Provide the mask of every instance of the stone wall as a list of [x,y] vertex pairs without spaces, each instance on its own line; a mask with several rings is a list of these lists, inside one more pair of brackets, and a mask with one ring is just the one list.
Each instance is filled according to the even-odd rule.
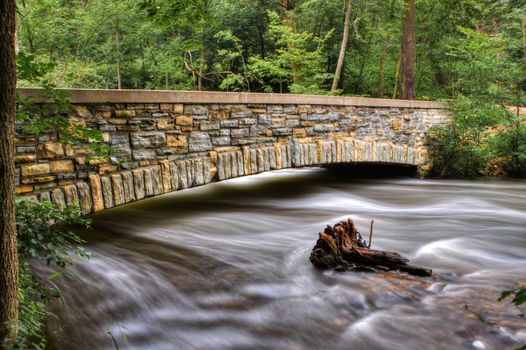
[[[383,162],[414,165],[425,168],[426,152],[423,135],[430,126],[446,124],[449,120],[444,104],[407,101],[284,95],[209,93],[198,93],[81,90],[72,92],[73,106],[68,116],[73,122],[101,130],[106,142],[114,148],[114,154],[121,162],[102,161],[87,158],[85,149],[60,143],[56,131],[37,136],[21,134],[19,124],[16,147],[17,192],[41,199],[49,199],[61,206],[76,205],[86,214],[169,192],[236,177],[285,168],[349,162]],[[34,96],[38,90],[21,90],[21,94]]]

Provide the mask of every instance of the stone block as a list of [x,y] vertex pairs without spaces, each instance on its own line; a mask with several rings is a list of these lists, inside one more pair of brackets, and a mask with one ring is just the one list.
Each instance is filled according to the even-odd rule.
[[111,184],[111,180],[109,176],[104,176],[100,178],[103,197],[104,203],[105,208],[108,209],[114,207],[113,194],[113,192]]
[[159,162],[160,164],[162,176],[162,183],[163,193],[167,193],[171,191],[172,189],[171,185],[170,170],[170,164],[169,160],[164,160]]
[[133,169],[131,172],[133,176],[133,185],[136,198],[138,200],[145,198],[145,187],[144,180],[143,169]]
[[170,162],[170,176],[172,191],[174,191],[178,189],[178,184],[177,167],[175,163],[174,162]]
[[120,205],[125,204],[124,188],[122,178],[120,174],[115,174],[111,175],[111,180],[113,192],[113,197],[115,206],[119,206]]
[[38,195],[38,200],[41,201],[45,201],[50,202],[51,200],[50,192],[43,192]]
[[222,120],[220,123],[220,127],[223,128],[235,128],[239,126],[239,120]]
[[285,136],[292,135],[292,129],[290,128],[276,128],[278,129],[273,129],[272,132],[274,136]]
[[200,124],[200,130],[204,131],[213,130],[219,130],[220,128],[220,122],[218,121],[215,121],[211,122],[205,122]]
[[392,120],[392,129],[396,131],[401,129],[403,123],[401,119],[397,118]]
[[299,119],[287,119],[285,122],[285,127],[290,128],[295,128],[300,126],[300,122]]
[[179,126],[192,126],[193,124],[193,118],[190,116],[177,116],[175,120],[175,124]]
[[152,172],[153,178],[152,176],[154,188],[154,193],[155,195],[159,195],[163,193],[163,180],[161,166],[159,165],[154,165],[156,166],[152,166]]
[[152,167],[147,167],[141,169],[143,173],[144,179],[145,197],[150,197],[154,195],[155,193],[153,176],[154,176]]
[[257,174],[258,172],[257,152],[255,149],[250,149],[250,174]]
[[156,150],[154,149],[135,149],[132,151],[133,155],[133,160],[139,161],[148,160],[154,160],[157,158],[156,155]]
[[300,116],[300,120],[303,121],[327,121],[329,120],[329,116],[327,115],[316,113],[302,113]]
[[157,129],[160,130],[170,130],[174,128],[174,120],[171,118],[164,118],[156,121]]
[[130,171],[126,171],[126,172],[121,173],[123,183],[123,187],[125,203],[129,203],[136,200],[135,195],[133,177],[132,173]]
[[55,176],[34,176],[36,177],[27,178],[23,178],[22,181],[23,184],[36,184],[52,182],[56,180],[58,178]]
[[89,175],[88,178],[90,185],[93,204],[93,212],[97,212],[103,210],[104,210],[104,201],[102,191],[102,186],[100,178],[98,175]]
[[241,118],[243,119],[239,119],[239,124],[242,125],[253,125],[257,123],[257,122],[256,118]]
[[80,208],[79,204],[77,188],[75,185],[68,185],[63,188],[65,196],[66,203],[68,206],[72,206],[78,208]]
[[167,141],[166,146],[168,147],[187,148],[188,146],[188,141],[187,136],[182,135],[178,135],[168,134],[167,137]]
[[179,189],[186,189],[188,186],[188,179],[187,175],[186,162],[184,161],[177,161],[176,164],[178,180]]
[[54,203],[58,209],[62,210],[66,208],[66,203],[65,199],[64,194],[61,188],[56,188],[51,191],[51,199],[52,203]]
[[200,115],[206,115],[206,107],[202,105],[185,105],[184,108],[184,112],[185,114]]
[[70,173],[74,172],[75,168],[74,167],[73,161],[69,160],[58,160],[54,161],[51,161],[49,164],[51,173],[57,174],[62,173]]
[[307,132],[305,128],[297,128],[293,129],[293,137],[296,138],[302,138],[307,137]]
[[207,184],[211,182],[211,161],[209,157],[205,157],[207,158],[203,158],[203,170],[204,184]]
[[264,154],[262,149],[258,149],[256,150],[257,168],[257,172],[260,173],[264,172],[265,171],[264,158]]
[[243,118],[247,118],[252,116],[252,111],[248,110],[244,110],[246,111],[232,111],[230,115],[230,117],[234,119]]
[[18,168],[15,168],[15,186],[21,185],[20,184],[20,177],[21,171],[20,173],[20,168],[16,167]]
[[222,168],[224,168],[224,178],[227,179],[231,178],[233,177],[232,170],[232,160],[230,154],[231,153],[226,153],[222,154],[223,161],[221,165]]
[[54,158],[61,157],[65,155],[64,148],[63,144],[56,142],[46,142],[38,144],[37,153],[39,158]]
[[267,113],[270,114],[282,114],[283,112],[283,106],[281,105],[268,105],[267,108]]
[[110,124],[117,125],[123,125],[127,124],[127,119],[117,118],[113,118],[108,121]]
[[16,156],[15,154],[14,160],[16,164],[22,163],[26,163],[35,162],[36,160],[36,155],[34,154],[17,154]]
[[127,109],[125,110],[115,110],[114,112],[114,116],[117,118],[132,118],[136,116],[136,110],[131,110]]
[[246,137],[250,136],[250,129],[248,128],[241,128],[239,129],[235,129],[231,130],[231,137],[235,138]]
[[131,141],[132,147],[137,148],[156,148],[162,146],[166,144],[166,136],[164,132],[154,131],[148,131],[146,132],[131,133]]
[[203,158],[199,158],[194,160],[195,176],[195,184],[198,186],[205,184],[204,175],[204,171],[203,173],[204,168],[203,163]]
[[37,147],[33,146],[17,146],[16,148],[16,152],[19,153],[34,153],[37,151]]
[[313,128],[314,131],[317,132],[331,132],[335,131],[335,129],[334,125],[330,124],[315,124]]
[[258,116],[258,123],[261,124],[265,125],[266,124],[270,124],[272,121],[272,116],[267,114],[262,114]]
[[51,172],[50,165],[49,163],[37,163],[33,164],[21,165],[21,175],[24,176],[28,176],[41,175],[48,174]]
[[190,152],[199,152],[208,151],[212,149],[213,148],[211,140],[209,135],[205,132],[193,132],[190,134],[189,141],[189,148]]
[[211,141],[214,146],[229,146],[231,143],[231,137],[229,136],[221,136],[219,137],[213,137],[212,136]]
[[23,194],[33,192],[34,188],[33,186],[25,185],[21,186],[17,186],[15,190],[16,194]]
[[92,202],[90,192],[90,188],[88,184],[84,182],[81,182],[76,184],[78,195],[79,206],[81,211],[82,215],[86,215],[91,213],[92,209]]

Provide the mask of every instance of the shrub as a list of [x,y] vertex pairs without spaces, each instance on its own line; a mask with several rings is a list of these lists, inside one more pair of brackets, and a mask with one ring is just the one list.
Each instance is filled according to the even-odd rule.
[[[17,340],[13,343],[1,344],[5,349],[46,349],[46,339],[44,335],[46,329],[45,324],[46,320],[55,316],[45,308],[52,299],[61,298],[60,290],[53,280],[62,274],[69,265],[73,263],[73,256],[90,257],[81,245],[85,242],[72,230],[73,226],[89,228],[89,220],[81,218],[79,210],[70,206],[63,211],[48,201],[36,201],[26,197],[17,199],[16,218],[20,284],[20,304]],[[48,265],[56,267],[56,271],[43,280],[32,274],[30,260],[35,259],[45,261]]]

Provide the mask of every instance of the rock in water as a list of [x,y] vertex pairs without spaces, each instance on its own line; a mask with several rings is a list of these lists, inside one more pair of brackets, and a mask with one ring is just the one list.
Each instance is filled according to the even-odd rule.
[[432,270],[407,264],[409,260],[395,252],[382,251],[370,249],[356,228],[354,223],[350,218],[346,221],[341,221],[332,227],[328,225],[323,232],[319,232],[319,238],[311,253],[310,258],[311,263],[318,268],[327,269],[331,268],[340,271],[371,271],[369,272],[392,270],[404,272],[412,275],[423,276],[432,276]]

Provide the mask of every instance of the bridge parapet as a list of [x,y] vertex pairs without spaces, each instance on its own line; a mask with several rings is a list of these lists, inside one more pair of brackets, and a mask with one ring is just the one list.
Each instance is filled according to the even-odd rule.
[[[61,144],[57,133],[53,131],[37,136],[18,133],[17,138],[17,192],[43,199],[49,199],[60,205],[77,205],[86,214],[173,191],[237,177],[278,169],[355,162],[380,162],[412,165],[424,167],[426,163],[425,133],[432,125],[445,125],[450,121],[445,104],[428,102],[292,95],[95,90],[71,90],[73,107],[69,115],[72,121],[101,130],[106,142],[114,148],[116,156],[122,159],[122,163],[100,162],[87,159],[85,149]],[[21,95],[36,95],[38,90],[20,90]]]

